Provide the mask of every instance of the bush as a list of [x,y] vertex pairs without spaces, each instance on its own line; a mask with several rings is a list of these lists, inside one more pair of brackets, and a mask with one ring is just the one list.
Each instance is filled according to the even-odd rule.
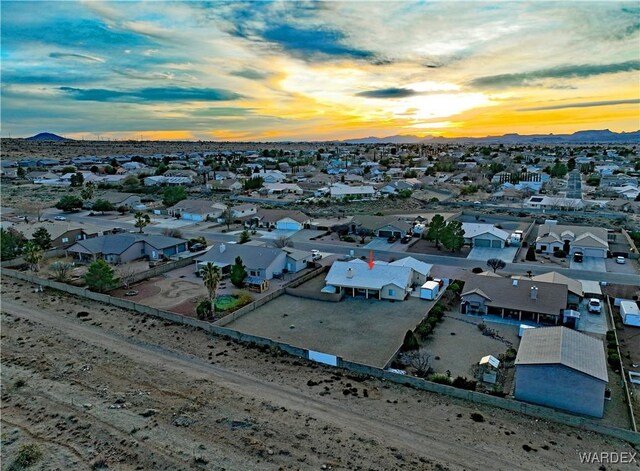
[[615,369],[621,368],[620,367],[620,358],[618,354],[617,353],[613,353],[608,355],[608,362],[611,367]]
[[423,322],[419,324],[415,331],[415,333],[419,335],[421,339],[425,339],[428,335],[432,333],[434,329],[433,325],[431,323]]
[[37,445],[33,444],[27,444],[22,446],[18,452],[17,456],[15,460],[8,469],[11,471],[16,471],[24,469],[29,467],[33,465],[39,461],[42,456],[42,452]]
[[404,351],[408,351],[415,350],[419,349],[419,345],[418,340],[417,340],[413,331],[409,330],[408,330],[406,334],[403,342],[402,349]]
[[453,292],[453,293],[458,294],[461,292],[461,285],[458,281],[454,281],[449,285],[447,289],[448,289]]
[[472,269],[472,273],[477,274],[483,273],[484,271],[484,269],[480,267],[475,267]]
[[566,252],[563,250],[558,250],[554,252],[554,257],[561,258],[565,258],[566,256]]
[[513,348],[509,348],[506,352],[504,356],[504,358],[508,361],[514,361],[517,355],[517,351]]
[[484,331],[486,328],[486,324],[484,322],[480,322],[477,326],[480,331]]
[[444,374],[435,374],[428,377],[428,380],[435,383],[440,384],[451,385],[451,381],[452,382],[450,377]]
[[477,383],[475,380],[470,380],[464,377],[458,376],[452,381],[451,385],[457,388],[462,389],[468,390],[475,391]]
[[473,413],[471,413],[470,418],[475,422],[484,422],[484,418],[482,414],[475,412]]
[[352,242],[350,243],[356,242],[355,238],[354,238],[351,236],[343,236],[341,240],[345,242]]

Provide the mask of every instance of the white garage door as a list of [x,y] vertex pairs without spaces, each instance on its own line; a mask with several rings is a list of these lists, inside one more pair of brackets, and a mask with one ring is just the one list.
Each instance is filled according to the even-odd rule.
[[603,249],[587,248],[583,252],[585,257],[594,257],[605,258],[605,254]]

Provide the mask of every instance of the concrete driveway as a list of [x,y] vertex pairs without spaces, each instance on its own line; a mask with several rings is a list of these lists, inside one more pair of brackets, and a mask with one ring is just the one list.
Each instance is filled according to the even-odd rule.
[[580,313],[580,318],[577,330],[580,331],[601,336],[605,336],[608,329],[608,323],[607,321],[608,315],[606,303],[603,303],[603,308],[601,314],[588,313],[588,306],[589,298],[585,298],[580,305],[579,309]]
[[497,258],[509,263],[511,263],[515,257],[519,247],[515,246],[516,247],[506,247],[502,249],[498,248],[476,247],[472,248],[472,249],[467,257],[468,260],[486,261],[492,258]]
[[570,269],[575,270],[582,270],[586,271],[595,272],[606,273],[605,259],[596,257],[584,257],[581,263],[575,261],[571,257],[570,265]]

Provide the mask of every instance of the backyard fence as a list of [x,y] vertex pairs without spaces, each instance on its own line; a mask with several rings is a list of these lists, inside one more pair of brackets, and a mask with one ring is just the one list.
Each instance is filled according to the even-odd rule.
[[[547,407],[530,404],[510,399],[498,397],[435,383],[416,377],[398,374],[382,369],[359,363],[351,362],[337,357],[338,367],[354,373],[364,375],[434,393],[493,407],[520,413],[581,429],[591,431],[613,437],[640,446],[640,434],[631,430],[608,426],[596,420],[561,412]],[[140,304],[57,282],[14,270],[3,270],[4,275],[85,298],[101,302],[172,322],[198,328],[210,333],[242,342],[246,342],[271,348],[276,348],[293,356],[309,360],[309,350],[261,337],[246,334],[218,325],[170,312],[146,306]]]

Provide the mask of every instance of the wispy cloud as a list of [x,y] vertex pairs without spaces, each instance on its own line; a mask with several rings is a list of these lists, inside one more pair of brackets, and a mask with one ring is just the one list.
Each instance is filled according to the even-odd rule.
[[520,109],[517,111],[542,111],[563,109],[572,108],[584,108],[608,106],[614,106],[632,104],[640,104],[640,99],[629,99],[627,100],[619,100],[601,101],[589,102],[571,103],[525,108]]
[[261,80],[267,78],[270,74],[266,72],[260,71],[253,69],[246,68],[241,70],[232,71],[230,74],[234,76],[245,78],[251,80]]
[[69,53],[53,52],[48,55],[52,58],[63,59],[71,59],[85,61],[103,63],[105,62],[104,59],[97,57],[81,54],[73,53]]
[[536,85],[538,80],[545,79],[560,79],[583,78],[599,75],[633,71],[640,70],[640,61],[629,61],[621,63],[570,65],[527,72],[486,76],[474,79],[469,82],[469,85],[480,88],[501,88]]
[[60,90],[64,92],[73,99],[81,101],[89,101],[108,102],[112,101],[121,102],[157,102],[222,101],[236,100],[242,98],[242,95],[226,90],[217,89],[179,88],[174,87],[162,88],[147,88],[136,90],[121,91],[106,89],[84,89],[68,87],[60,87]]

